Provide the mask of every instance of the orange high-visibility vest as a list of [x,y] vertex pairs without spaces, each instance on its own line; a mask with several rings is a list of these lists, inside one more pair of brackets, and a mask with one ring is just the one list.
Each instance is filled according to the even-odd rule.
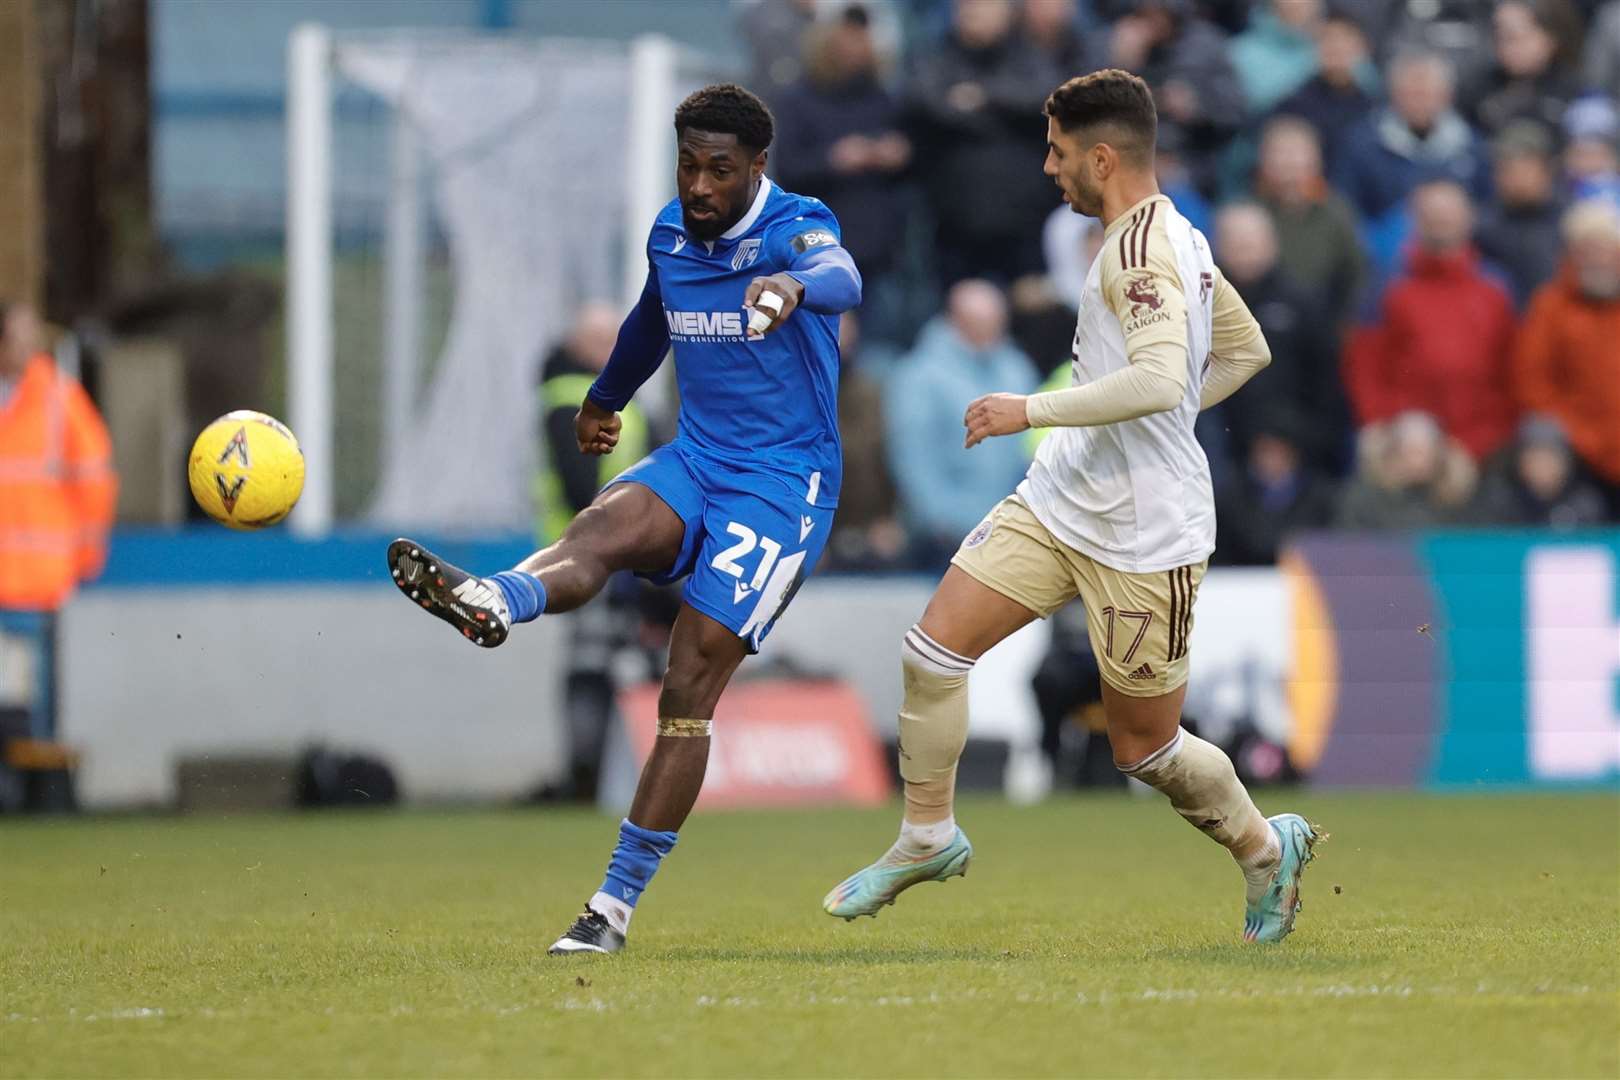
[[116,504],[117,483],[111,460],[111,442],[103,421],[79,382],[60,373],[47,355],[32,359],[6,401],[0,402],[0,610],[55,611],[65,602],[80,581],[95,577],[103,567]]

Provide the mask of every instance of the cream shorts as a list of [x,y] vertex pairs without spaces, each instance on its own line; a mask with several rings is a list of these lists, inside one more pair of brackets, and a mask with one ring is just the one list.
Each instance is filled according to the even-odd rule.
[[1176,690],[1186,683],[1189,667],[1187,648],[1197,591],[1208,562],[1145,574],[1124,573],[1101,563],[1056,539],[1017,495],[1006,497],[964,540],[951,562],[985,585],[1045,618],[1078,595],[1086,610],[1090,640],[1104,680],[1119,693],[1137,697],[1156,697]]

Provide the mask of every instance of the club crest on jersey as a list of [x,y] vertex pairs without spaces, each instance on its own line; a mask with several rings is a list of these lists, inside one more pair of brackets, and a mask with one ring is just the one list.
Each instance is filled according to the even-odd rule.
[[1163,301],[1158,292],[1157,286],[1150,276],[1138,276],[1131,278],[1123,294],[1132,304],[1130,315],[1134,319],[1150,312],[1157,311],[1163,306]]
[[731,262],[732,270],[740,270],[755,262],[761,249],[762,240],[758,238],[749,238],[741,241],[738,246]]
[[992,519],[987,518],[972,530],[963,543],[963,547],[967,549],[975,548],[981,545],[988,539],[993,527]]

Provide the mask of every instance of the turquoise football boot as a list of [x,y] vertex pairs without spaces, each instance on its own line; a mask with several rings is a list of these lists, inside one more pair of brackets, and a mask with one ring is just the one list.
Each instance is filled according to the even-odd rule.
[[1314,857],[1313,848],[1327,836],[1297,814],[1280,814],[1267,820],[1279,840],[1281,856],[1271,883],[1259,902],[1247,905],[1243,935],[1245,942],[1279,942],[1292,931],[1297,913],[1302,906],[1299,896],[1300,880],[1307,865]]
[[957,828],[950,842],[938,852],[921,858],[910,858],[891,850],[876,862],[858,871],[835,887],[823,900],[823,908],[830,915],[850,920],[862,915],[876,916],[881,907],[892,904],[899,893],[916,884],[929,881],[944,881],[952,877],[965,875],[972,858],[972,846],[961,829]]

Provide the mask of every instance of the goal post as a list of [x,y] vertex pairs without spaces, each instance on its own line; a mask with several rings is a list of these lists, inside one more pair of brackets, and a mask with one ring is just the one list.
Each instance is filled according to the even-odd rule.
[[[565,335],[577,306],[592,299],[634,304],[646,279],[645,238],[652,219],[673,193],[673,109],[681,94],[729,72],[659,34],[620,42],[419,30],[338,32],[305,23],[291,33],[288,50],[286,287],[287,417],[306,452],[306,488],[290,525],[300,536],[322,536],[344,520],[479,533],[527,530],[534,519],[536,377],[543,352]],[[641,400],[654,411],[674,401],[668,370],[645,387]]]

